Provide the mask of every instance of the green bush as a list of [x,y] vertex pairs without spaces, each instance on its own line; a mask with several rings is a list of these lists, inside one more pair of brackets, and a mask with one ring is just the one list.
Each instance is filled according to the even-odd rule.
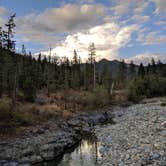
[[1,98],[0,101],[0,120],[11,119],[13,116],[12,106],[12,102],[11,99],[7,98]]
[[161,100],[161,106],[166,106],[166,100]]
[[110,103],[110,96],[107,91],[107,90],[100,86],[99,86],[92,92],[88,92],[86,96],[86,105],[91,108],[102,107]]
[[15,123],[14,119],[15,119],[14,111],[12,109],[12,103],[11,99],[7,98],[0,98],[0,134],[6,134],[13,133],[15,130]]
[[128,91],[128,99],[135,102],[140,101],[142,99],[147,97],[148,98],[162,96],[166,95],[166,78],[160,77],[157,75],[148,75],[144,77],[139,77],[135,79],[129,84]]
[[24,96],[26,101],[30,102],[34,102],[36,97],[36,89],[34,85],[34,83],[30,78],[26,78],[26,80],[24,82],[23,90]]
[[161,105],[162,106],[166,106],[166,102],[162,102]]

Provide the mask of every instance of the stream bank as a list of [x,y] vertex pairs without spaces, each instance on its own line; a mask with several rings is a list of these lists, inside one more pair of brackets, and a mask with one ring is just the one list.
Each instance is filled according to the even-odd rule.
[[[157,99],[154,101],[143,102],[142,104],[137,104],[127,107],[117,107],[112,108],[112,112],[114,123],[113,125],[108,123],[103,124],[94,126],[94,135],[96,140],[89,143],[87,139],[83,139],[80,144],[70,151],[65,153],[60,159],[54,160],[50,162],[44,162],[45,166],[109,166],[115,166],[113,165],[122,166],[166,166],[166,107],[162,105],[159,99]],[[91,134],[89,138],[94,138]]]
[[[166,160],[166,107],[161,105],[161,100],[159,99],[152,102],[146,102],[141,104],[137,104],[127,107],[122,107],[116,106],[112,108],[107,108],[102,112],[84,113],[74,117],[68,121],[58,121],[50,122],[46,125],[35,128],[31,131],[29,135],[24,135],[24,137],[18,138],[11,140],[0,141],[0,165],[5,166],[18,166],[16,165],[28,166],[36,163],[40,163],[39,166],[43,164],[50,166],[65,166],[66,164],[72,166],[98,166],[96,165],[105,166],[111,166],[115,165],[120,166],[166,166]],[[81,141],[85,133],[93,133],[97,138],[97,143],[100,143],[96,147],[96,142],[88,143],[88,140],[84,139]],[[89,163],[80,161],[88,161],[88,158],[90,158]],[[112,118],[115,123],[112,126]],[[86,149],[84,154],[82,149]],[[96,154],[96,158],[91,155]],[[68,149],[72,150],[69,152],[66,150]],[[106,122],[111,122],[111,124],[105,123]],[[87,149],[93,149],[92,151]]]
[[94,126],[98,124],[103,123],[113,118],[110,110],[106,110],[99,112],[99,111],[87,113],[83,113],[78,115],[67,121],[61,120],[56,121],[51,121],[43,125],[37,126],[33,128],[25,134],[19,137],[11,139],[0,140],[0,165],[5,166],[15,166],[19,165],[26,166],[33,164],[38,163],[45,161],[49,161],[63,154],[68,149],[69,149],[80,142],[83,133],[92,133],[94,130]]

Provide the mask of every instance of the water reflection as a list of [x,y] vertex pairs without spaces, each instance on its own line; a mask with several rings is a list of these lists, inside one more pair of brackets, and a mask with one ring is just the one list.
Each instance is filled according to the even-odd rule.
[[42,165],[49,166],[94,166],[98,165],[98,160],[100,157],[99,148],[100,144],[95,137],[87,137],[81,141],[79,145],[70,151],[69,151],[62,156],[62,157],[50,162],[44,163],[42,163]]

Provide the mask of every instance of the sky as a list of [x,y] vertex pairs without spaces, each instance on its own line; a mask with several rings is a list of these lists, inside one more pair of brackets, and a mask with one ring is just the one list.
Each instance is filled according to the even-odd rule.
[[132,60],[136,63],[142,62],[146,65],[153,57],[156,61],[159,59],[164,62],[166,62],[166,0],[0,0],[0,26],[3,26],[11,14],[16,13],[16,17],[15,22],[16,22],[15,35],[17,52],[21,52],[21,45],[24,44],[27,50],[36,55],[41,52],[43,54],[50,55],[49,49],[51,46],[52,50],[51,55],[61,57],[66,56],[71,59],[73,56],[73,52],[75,49],[84,62],[88,56],[88,48],[91,43],[94,43],[96,48],[96,53],[97,59],[106,58],[110,60],[117,59],[124,59],[129,62]]

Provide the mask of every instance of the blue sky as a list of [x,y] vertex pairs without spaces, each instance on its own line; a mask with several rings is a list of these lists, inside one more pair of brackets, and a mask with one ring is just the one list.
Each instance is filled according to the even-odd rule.
[[37,53],[41,52],[44,54],[48,54],[48,50],[51,45],[52,49],[52,56],[56,55],[61,57],[66,56],[72,58],[74,49],[76,49],[79,55],[85,60],[86,60],[88,53],[88,47],[90,43],[94,42],[96,46],[96,52],[99,58],[116,59],[124,58],[128,61],[133,60],[137,63],[143,62],[147,63],[153,56],[156,60],[160,59],[166,63],[166,0],[58,0],[11,0],[0,0],[0,26],[3,26],[8,16],[12,13],[16,12],[17,16],[16,21],[17,26],[15,30],[16,34],[15,37],[17,41],[17,51],[21,51],[21,45],[25,44],[27,51],[31,51],[33,53]]

